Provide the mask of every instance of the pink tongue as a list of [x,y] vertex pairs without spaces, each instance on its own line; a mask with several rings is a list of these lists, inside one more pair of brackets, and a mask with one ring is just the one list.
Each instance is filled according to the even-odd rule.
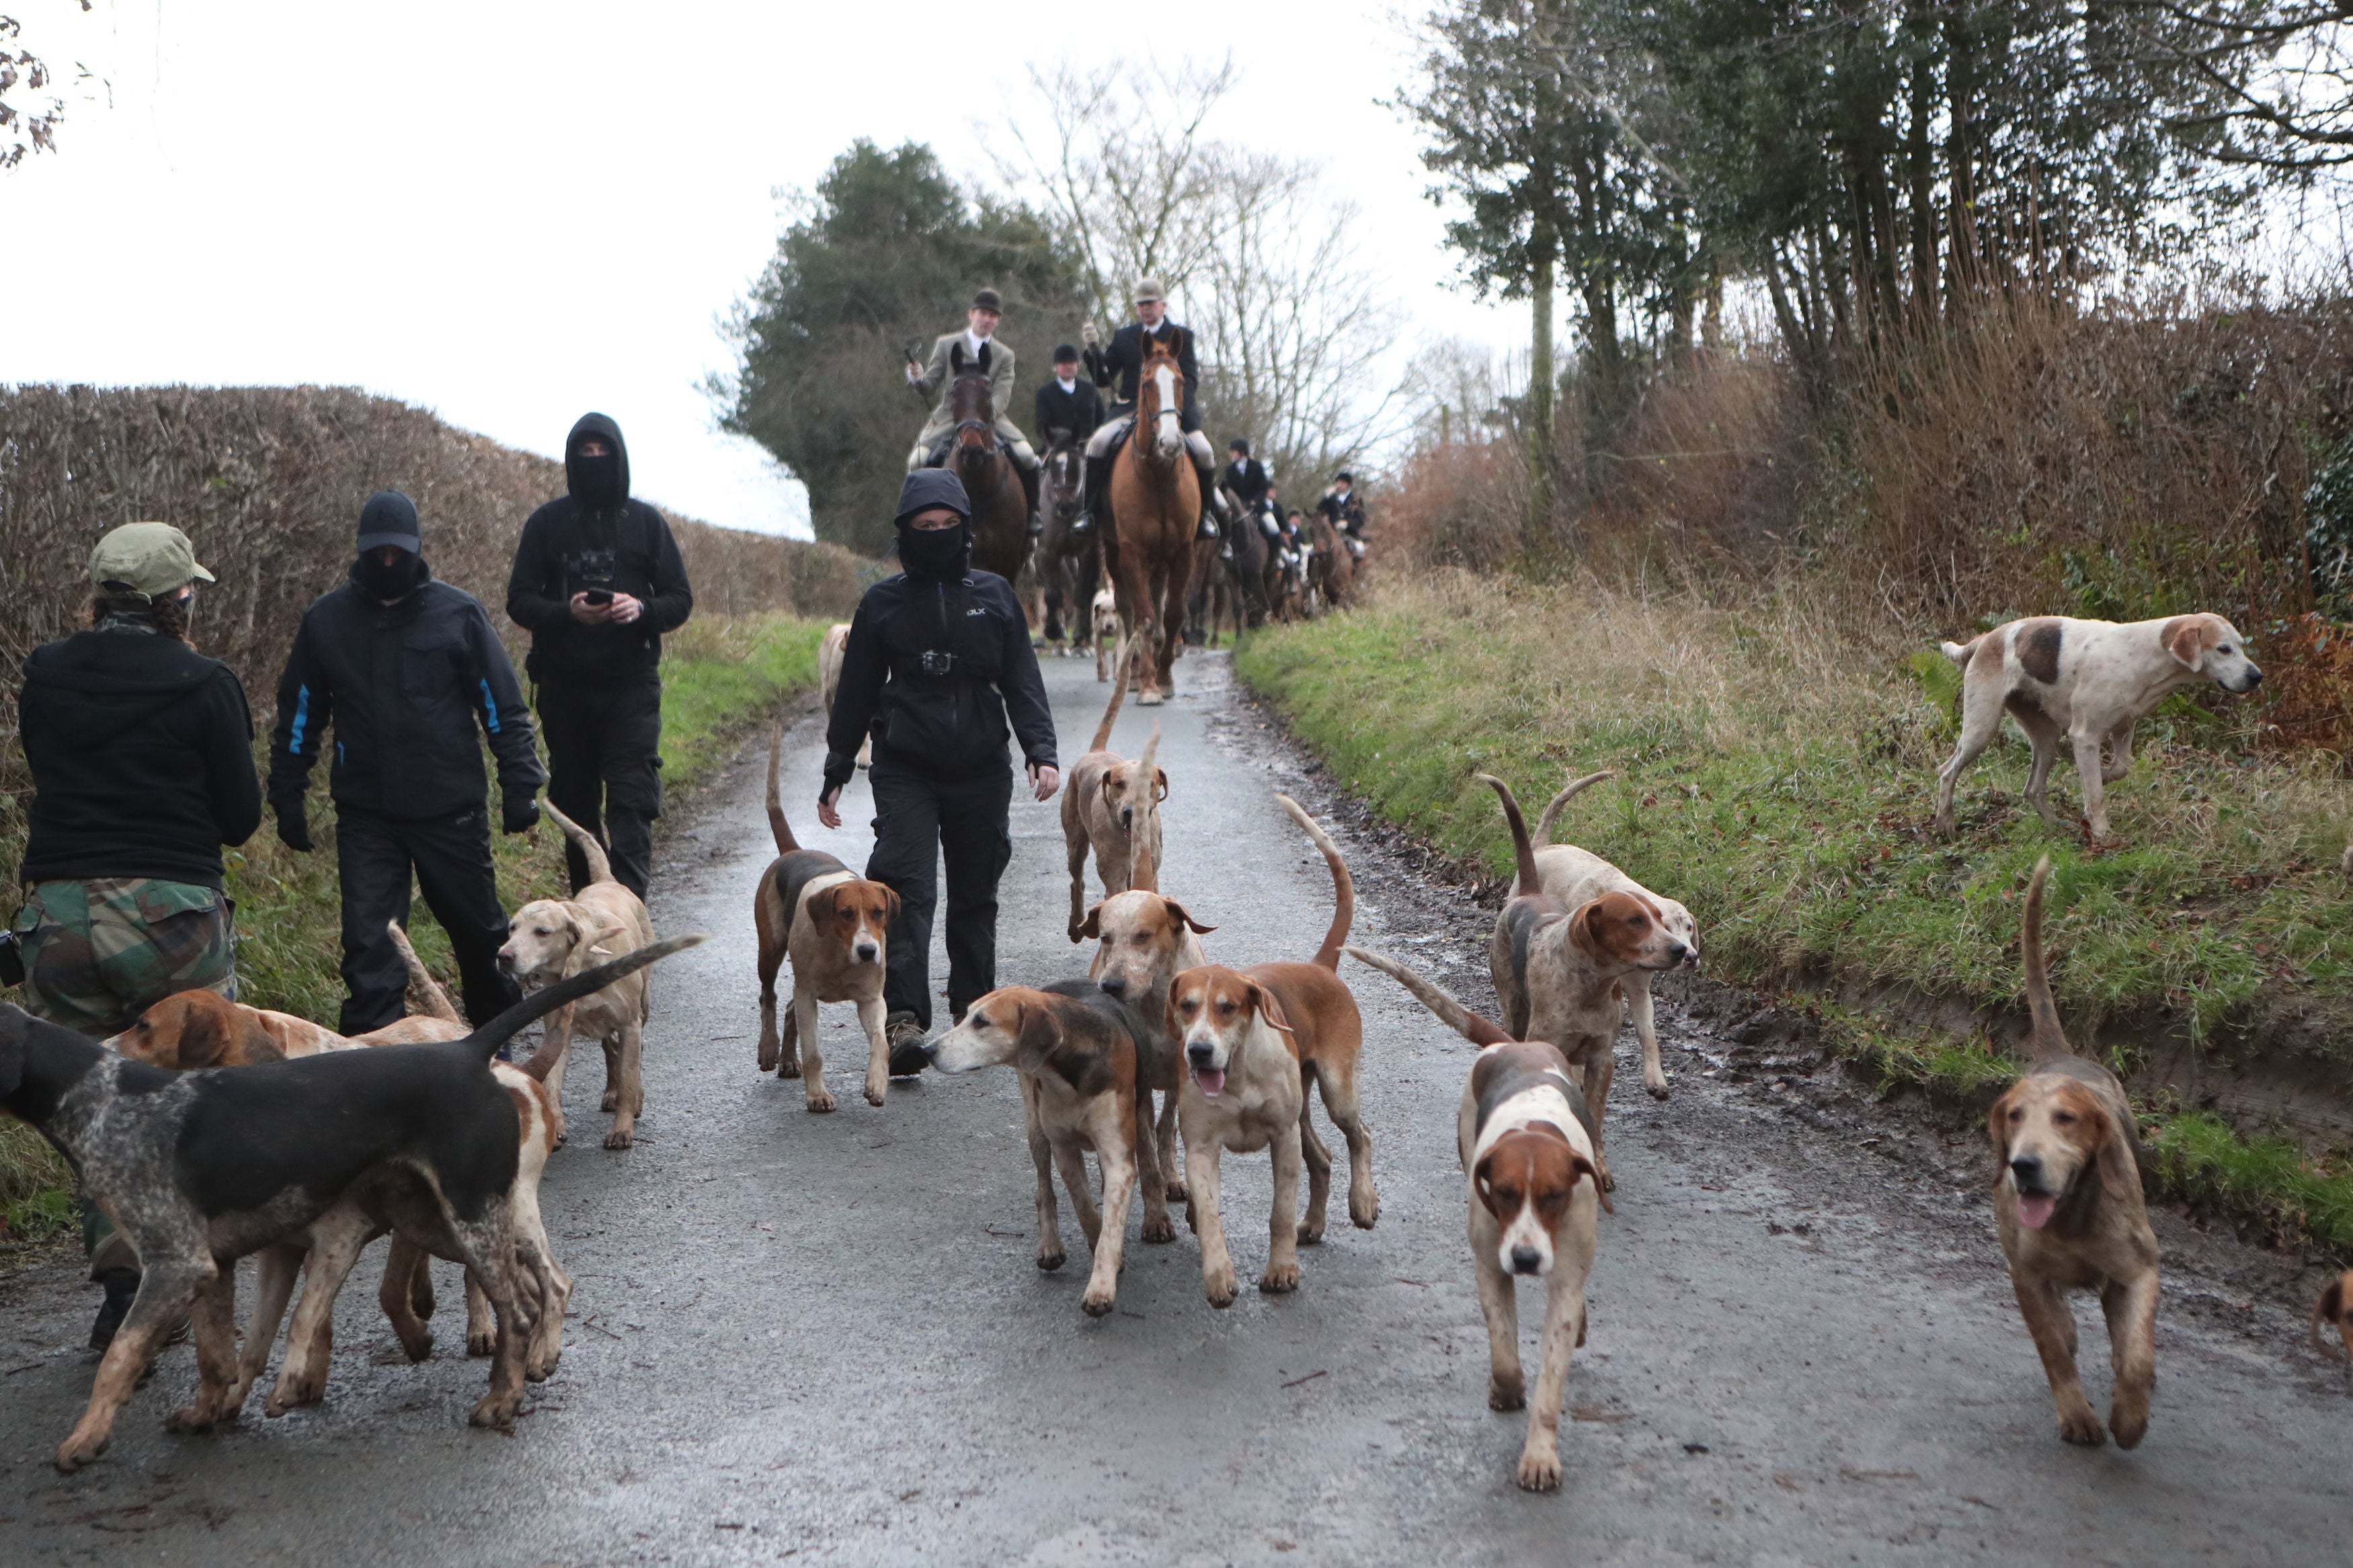
[[1226,1072],[1222,1070],[1203,1068],[1197,1069],[1194,1076],[1198,1084],[1205,1095],[1214,1099],[1220,1094],[1226,1079]]
[[2055,1208],[2056,1199],[2052,1196],[2019,1194],[2016,1200],[2017,1212],[2020,1222],[2029,1229],[2042,1229],[2050,1220]]

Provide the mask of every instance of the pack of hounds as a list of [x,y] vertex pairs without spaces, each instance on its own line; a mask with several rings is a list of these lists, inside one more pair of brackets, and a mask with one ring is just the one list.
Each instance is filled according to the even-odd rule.
[[[1219,1202],[1222,1156],[1269,1151],[1274,1181],[1261,1291],[1297,1290],[1302,1248],[1324,1240],[1335,1163],[1310,1116],[1310,1089],[1346,1144],[1348,1220],[1370,1231],[1381,1213],[1356,1085],[1364,1025],[1340,962],[1344,954],[1392,978],[1474,1047],[1455,1119],[1472,1261],[1490,1340],[1489,1407],[1529,1412],[1515,1480],[1535,1491],[1559,1486],[1558,1424],[1571,1358],[1589,1331],[1585,1290],[1614,1189],[1604,1137],[1617,1035],[1631,1021],[1650,1095],[1670,1097],[1652,1017],[1652,977],[1699,962],[1699,932],[1688,909],[1551,834],[1561,811],[1608,772],[1569,781],[1530,829],[1510,786],[1487,773],[1515,846],[1515,875],[1488,950],[1501,1021],[1482,1017],[1397,960],[1350,944],[1355,887],[1337,845],[1296,801],[1274,796],[1329,866],[1335,912],[1311,957],[1212,963],[1199,911],[1160,889],[1161,807],[1172,793],[1156,728],[1133,761],[1108,749],[1130,674],[1124,662],[1089,751],[1071,768],[1061,810],[1071,884],[1070,940],[1095,944],[1084,975],[993,991],[925,1047],[944,1075],[1008,1067],[1018,1075],[1036,1183],[1038,1268],[1064,1266],[1056,1177],[1092,1254],[1080,1306],[1093,1318],[1113,1310],[1131,1208],[1145,1244],[1171,1244],[1182,1203],[1210,1307],[1230,1307],[1241,1289]],[[55,1461],[70,1473],[104,1452],[120,1410],[184,1315],[194,1334],[199,1386],[169,1428],[199,1433],[241,1415],[292,1305],[269,1415],[323,1397],[335,1299],[366,1244],[391,1236],[377,1300],[411,1360],[431,1354],[429,1257],[465,1268],[469,1352],[492,1363],[474,1424],[510,1427],[528,1384],[556,1371],[571,1286],[539,1215],[539,1176],[565,1133],[560,1088],[571,1042],[593,1039],[606,1051],[607,1148],[627,1149],[638,1114],[649,965],[704,938],[657,939],[644,906],[613,878],[595,838],[550,808],[593,871],[578,897],[519,909],[500,962],[534,991],[521,1005],[470,1030],[398,933],[419,1011],[373,1035],[345,1039],[307,1021],[191,991],[167,999],[105,1045],[0,1006],[0,1103],[60,1148],[141,1256],[142,1287]],[[2136,1447],[2148,1427],[2159,1254],[2144,1207],[2134,1118],[2117,1079],[2067,1046],[2052,996],[2042,937],[2048,858],[2026,888],[2021,943],[2031,1021],[2027,1072],[1991,1108],[1996,1229],[2067,1441]],[[818,1044],[820,1004],[852,1004],[869,1045],[863,1093],[879,1109],[890,1091],[881,981],[897,894],[796,840],[777,795],[781,730],[771,744],[766,809],[777,853],[755,888],[761,1070],[801,1079],[809,1111],[833,1112]],[[2200,616],[2138,626],[2014,623],[1950,653],[1966,668],[1965,712],[2034,710],[2037,805],[2048,771],[2042,730],[2074,731],[2089,795],[2105,739],[2125,764],[2132,723],[2172,687],[2202,678],[2241,690],[2260,678],[2227,621]],[[2116,1376],[2105,1426],[2081,1387],[2068,1290],[2096,1291],[2107,1319]],[[1516,1280],[1544,1282],[1534,1396],[1521,1362]],[[2353,1270],[2326,1290],[2312,1319],[2353,1351]],[[256,1254],[258,1283],[239,1344],[234,1266]],[[497,1060],[505,1042],[543,1016],[549,1026],[530,1061]],[[1939,800],[1983,741],[1968,722]],[[1086,899],[1090,858],[1103,896]]]

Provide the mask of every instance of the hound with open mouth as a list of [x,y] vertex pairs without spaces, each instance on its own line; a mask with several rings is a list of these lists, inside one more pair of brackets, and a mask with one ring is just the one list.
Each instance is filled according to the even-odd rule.
[[[1350,1149],[1350,1219],[1360,1228],[1372,1229],[1379,1213],[1370,1164],[1370,1140],[1359,1115],[1356,1075],[1362,1037],[1361,1016],[1336,963],[1353,918],[1353,883],[1329,836],[1293,800],[1279,795],[1277,800],[1308,833],[1333,869],[1338,895],[1333,923],[1312,962],[1261,963],[1240,971],[1214,964],[1185,970],[1173,977],[1166,1008],[1167,1030],[1183,1047],[1186,1071],[1178,1090],[1178,1123],[1185,1147],[1189,1218],[1201,1243],[1204,1289],[1212,1307],[1229,1307],[1240,1292],[1219,1213],[1219,1157],[1223,1152],[1250,1152],[1271,1146],[1275,1177],[1268,1262],[1258,1285],[1264,1293],[1287,1293],[1298,1285],[1297,1246],[1323,1237],[1333,1161],[1309,1123],[1305,1085],[1312,1079]],[[1309,1169],[1311,1191],[1305,1220],[1299,1217],[1298,1185],[1303,1159]]]
[[2059,1022],[2048,981],[2041,929],[2049,858],[2044,857],[2030,880],[2022,919],[2021,956],[2033,1026],[2028,1046],[2033,1066],[1992,1107],[1988,1124],[1997,1158],[1994,1213],[2019,1306],[2047,1373],[2063,1436],[2070,1443],[2097,1447],[2106,1435],[2084,1394],[2075,1365],[2076,1326],[2064,1292],[2078,1289],[2097,1290],[2108,1326],[2116,1376],[2108,1425],[2120,1448],[2136,1447],[2147,1431],[2154,1374],[2154,1331],[2158,1297],[2159,1250],[2146,1214],[2136,1123],[2121,1084],[2106,1068],[2071,1051]]
[[1552,1490],[1559,1485],[1558,1424],[1571,1357],[1585,1342],[1588,1325],[1584,1287],[1596,1254],[1597,1209],[1610,1209],[1594,1159],[1594,1120],[1560,1052],[1546,1042],[1514,1042],[1497,1025],[1467,1010],[1420,974],[1386,957],[1351,946],[1348,954],[1396,979],[1442,1020],[1482,1048],[1465,1085],[1458,1117],[1458,1152],[1469,1185],[1468,1228],[1491,1350],[1490,1408],[1508,1412],[1528,1404],[1518,1349],[1515,1277],[1539,1277],[1547,1282],[1537,1385],[1515,1479],[1524,1489]]

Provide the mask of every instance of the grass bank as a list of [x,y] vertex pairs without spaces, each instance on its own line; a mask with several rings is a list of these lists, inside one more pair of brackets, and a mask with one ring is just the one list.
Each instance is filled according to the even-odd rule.
[[[2053,983],[2073,1038],[2173,1027],[2221,1048],[2263,1051],[2286,1039],[2353,1080],[2353,906],[2336,865],[2345,841],[2346,792],[2323,758],[2258,759],[2245,743],[2253,712],[2178,697],[2141,727],[2134,772],[2109,797],[2122,848],[2092,854],[2078,833],[2047,828],[2022,799],[2027,753],[2015,741],[1990,752],[1961,781],[1959,830],[1949,842],[1928,834],[1936,768],[1951,747],[1950,668],[1894,629],[1845,625],[1793,595],[1731,610],[1683,598],[1427,574],[1414,583],[1384,582],[1356,613],[1255,635],[1236,657],[1239,673],[1272,701],[1350,792],[1455,857],[1507,876],[1510,841],[1479,770],[1506,777],[1533,814],[1567,775],[1609,767],[1622,773],[1570,805],[1557,830],[1694,910],[1710,973],[1738,984],[1794,992],[1821,1017],[1826,1042],[1896,1079],[1969,1092],[2014,1071],[1989,1021],[2021,1004],[2016,900],[2038,856],[2053,857]],[[2161,1095],[2148,1104],[2158,1169],[2179,1191],[2277,1219],[2353,1250],[2353,1170],[2339,1153],[2247,1139]],[[2061,770],[2054,801],[2074,807],[2073,770]]]
[[[697,618],[665,642],[662,749],[666,795],[673,808],[731,754],[746,729],[785,698],[815,686],[824,622],[772,615]],[[228,852],[227,889],[237,903],[240,995],[245,1002],[332,1023],[342,998],[337,881],[332,810],[322,769],[310,805],[317,848],[305,856],[285,848],[268,822],[244,848]],[[68,1218],[67,1171],[51,1151],[23,1124],[0,1117],[0,1241],[44,1234]],[[505,908],[565,892],[561,835],[545,822],[526,835],[492,837],[501,900]],[[412,935],[425,963],[454,986],[455,971],[446,936],[419,898],[414,905]],[[22,856],[23,814],[11,808],[0,821],[0,857],[13,867]],[[12,888],[5,900],[11,912],[18,899]]]

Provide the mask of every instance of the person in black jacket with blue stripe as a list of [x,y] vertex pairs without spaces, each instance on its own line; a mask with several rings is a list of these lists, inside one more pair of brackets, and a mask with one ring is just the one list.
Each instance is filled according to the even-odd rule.
[[828,829],[840,826],[838,802],[864,739],[871,734],[875,846],[865,874],[898,892],[902,905],[888,933],[884,990],[892,1074],[905,1077],[925,1065],[920,1047],[932,1020],[928,963],[939,863],[944,859],[950,1004],[957,1019],[973,1002],[995,989],[997,887],[1010,857],[1008,729],[1021,746],[1034,798],[1043,803],[1059,788],[1055,730],[1024,614],[1009,583],[970,565],[969,500],[953,471],[933,468],[912,472],[902,485],[896,521],[902,572],[867,589],[853,617],[829,723],[818,818]]
[[312,849],[303,795],[314,760],[332,744],[331,792],[336,806],[345,998],[338,1027],[347,1037],[377,1028],[402,1016],[406,974],[385,922],[408,920],[412,871],[432,913],[448,933],[460,972],[466,1013],[478,1025],[520,999],[519,988],[496,962],[508,928],[494,882],[478,724],[498,763],[504,831],[519,834],[538,821],[537,793],[544,779],[519,680],[481,604],[466,592],[434,579],[423,556],[417,509],[406,495],[387,490],[370,498],[362,510],[350,582],[321,597],[304,616],[279,687],[267,790],[283,842],[299,852]]

